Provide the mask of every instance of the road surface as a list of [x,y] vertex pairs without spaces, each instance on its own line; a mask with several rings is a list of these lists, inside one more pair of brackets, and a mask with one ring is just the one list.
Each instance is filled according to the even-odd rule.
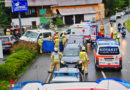
[[[93,50],[89,51],[88,50],[88,55],[91,61],[88,67],[88,76],[86,77],[86,81],[95,81],[102,78],[117,78],[122,79],[130,83],[130,54],[130,34],[128,31],[125,39],[122,39],[121,37],[121,47],[120,45],[122,52],[121,52],[123,56],[123,70],[122,68],[121,72],[113,70],[105,70],[97,71],[95,70],[94,57]],[[46,82],[48,75],[49,66],[51,62],[50,61],[50,56],[49,52],[48,54],[45,54],[45,53],[41,55],[30,67],[19,79],[17,83],[21,82],[22,81],[39,81]],[[126,15],[124,16],[120,19],[118,19],[116,23],[115,23],[113,27],[110,27],[110,25],[108,21],[108,18],[105,22],[105,32],[109,33],[111,28],[112,29],[115,31],[116,31],[116,24],[120,22],[122,23],[127,20],[129,19],[128,15]],[[121,34],[119,33],[118,33],[119,35]]]

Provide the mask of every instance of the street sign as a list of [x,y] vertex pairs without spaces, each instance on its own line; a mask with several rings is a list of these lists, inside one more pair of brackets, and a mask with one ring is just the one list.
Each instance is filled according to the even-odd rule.
[[46,23],[47,20],[46,17],[41,17],[40,19],[40,23]]
[[27,0],[12,0],[12,12],[28,12],[28,4]]
[[40,9],[40,15],[45,15],[46,13],[46,9]]
[[2,45],[2,41],[0,39],[0,58],[3,58],[3,50]]

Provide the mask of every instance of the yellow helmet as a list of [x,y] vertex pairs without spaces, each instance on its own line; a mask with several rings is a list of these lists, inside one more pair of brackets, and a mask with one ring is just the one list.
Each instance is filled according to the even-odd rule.
[[100,29],[104,29],[104,27],[100,27]]
[[114,32],[115,36],[117,33],[118,32]]

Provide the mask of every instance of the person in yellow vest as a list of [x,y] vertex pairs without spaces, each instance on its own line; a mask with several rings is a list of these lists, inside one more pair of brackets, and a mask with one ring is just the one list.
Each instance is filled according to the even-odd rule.
[[85,50],[85,47],[82,47],[82,50],[79,55],[81,61],[79,62],[82,63],[82,72],[84,70],[85,75],[89,74],[88,73],[88,65],[90,62],[87,54]]
[[67,41],[66,37],[63,35],[62,42],[64,48]]
[[55,45],[55,49],[56,48],[59,50],[60,39],[56,36],[56,39],[54,41]]
[[102,25],[100,28],[100,31],[102,35],[103,38],[104,36],[104,27]]
[[10,32],[9,28],[8,30],[7,28],[6,35],[11,35]]
[[38,39],[38,43],[40,47],[40,54],[42,54],[43,42],[43,36],[40,36],[39,41]]
[[51,55],[51,63],[49,73],[51,73],[52,72],[55,65],[56,65],[56,69],[59,70],[60,66],[60,61],[63,56],[63,54],[57,51],[59,50],[56,48],[54,48],[54,51]]
[[117,32],[114,32],[113,40],[114,38],[116,41],[117,37]]
[[49,34],[48,41],[52,41],[52,36],[50,35]]
[[56,35],[59,39],[59,35],[57,30],[56,33]]

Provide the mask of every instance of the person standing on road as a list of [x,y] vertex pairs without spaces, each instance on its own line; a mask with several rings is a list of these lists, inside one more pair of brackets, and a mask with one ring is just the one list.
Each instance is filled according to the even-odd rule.
[[55,45],[55,49],[56,48],[59,50],[60,39],[56,36],[56,39],[54,41]]
[[50,35],[49,34],[48,41],[52,41],[52,36]]
[[113,40],[114,38],[116,41],[117,37],[117,32],[114,32]]
[[64,48],[67,41],[66,37],[63,35],[62,44],[63,44],[63,48]]
[[82,50],[79,55],[82,65],[82,71],[83,69],[86,76],[88,73],[88,65],[90,61],[89,60],[87,53],[85,51],[85,47],[82,47]]
[[51,55],[51,60],[52,64],[51,62],[49,73],[51,73],[52,72],[55,65],[56,65],[56,69],[59,70],[60,66],[60,61],[63,56],[63,54],[57,51],[59,50],[56,48],[54,48],[54,51]]
[[38,43],[40,47],[40,54],[42,54],[43,42],[43,37],[41,35],[38,41]]

